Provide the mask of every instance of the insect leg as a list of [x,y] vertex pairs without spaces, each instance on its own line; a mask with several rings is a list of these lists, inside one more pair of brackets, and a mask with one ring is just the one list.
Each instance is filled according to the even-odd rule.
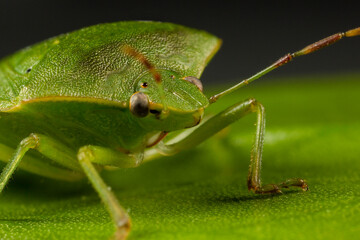
[[[22,160],[20,160],[18,167],[26,171],[42,176],[55,179],[66,181],[75,181],[84,177],[83,173],[64,168],[60,168],[57,166],[52,164],[44,159],[39,159],[35,157],[25,154]],[[12,161],[15,149],[0,143],[0,161],[8,163]]]
[[16,149],[15,153],[5,167],[0,177],[0,194],[10,178],[25,154],[29,149],[36,147],[36,142],[34,138],[28,137],[24,139],[23,139]]
[[110,163],[109,160],[116,160],[117,162],[121,162],[125,154],[102,147],[92,146],[85,146],[80,149],[78,153],[78,159],[85,173],[102,200],[106,206],[115,224],[116,230],[114,238],[117,239],[125,239],[130,231],[131,225],[130,218],[125,210],[119,203],[116,197],[109,187],[106,185],[94,167],[93,162],[108,164]]
[[[40,152],[40,153],[54,161],[60,165],[65,167],[68,169],[62,169],[52,166],[47,165],[36,159],[32,159],[32,163],[39,165],[38,168],[29,166],[27,168],[31,170],[36,170],[40,167],[44,167],[43,172],[45,172],[49,169],[51,171],[55,174],[54,178],[65,180],[77,180],[84,175],[81,174],[82,170],[76,159],[76,153],[67,147],[55,140],[46,136],[39,134],[30,134],[28,138],[23,139],[16,149],[14,154],[11,158],[1,174],[0,179],[0,192],[1,192],[16,169],[26,153],[30,149],[34,149]],[[6,146],[2,146],[2,150],[10,150]],[[51,177],[51,175],[41,174],[39,175],[45,175]]]
[[304,190],[308,190],[308,185],[303,179],[297,178],[288,179],[280,184],[273,184],[261,185],[261,167],[263,144],[264,140],[265,128],[265,110],[262,104],[261,104],[254,99],[251,104],[251,109],[257,113],[257,118],[255,139],[252,151],[251,152],[251,159],[250,163],[247,183],[248,189],[260,194],[265,193],[281,193],[281,188],[298,187]]
[[[83,172],[87,176],[107,207],[112,217],[117,229],[115,239],[125,239],[130,229],[130,219],[125,211],[118,202],[115,196],[102,180],[97,171],[91,162],[98,163],[104,165],[110,165],[124,167],[134,167],[141,163],[142,159],[142,154],[129,155],[103,147],[91,146],[82,147],[79,151],[77,156],[76,152],[54,139],[40,134],[32,134],[21,142],[0,176],[0,193],[17,167],[21,160],[29,149],[34,149],[55,162],[73,171],[74,175],[77,179],[82,176]],[[65,174],[64,178],[68,176]],[[70,171],[65,172],[69,173]]]
[[265,129],[265,111],[263,106],[254,99],[249,99],[242,102],[238,103],[219,113],[205,122],[185,137],[177,142],[165,145],[163,143],[158,146],[158,151],[165,155],[169,155],[174,154],[182,150],[191,148],[199,144],[222,129],[243,117],[253,112],[257,113],[257,119],[255,140],[251,154],[251,160],[249,168],[248,183],[248,188],[256,193],[272,193],[281,192],[280,188],[288,188],[292,186],[302,188],[303,190],[307,190],[307,185],[304,180],[295,178],[287,180],[285,182],[278,184],[271,184],[262,186],[260,177],[262,153]]

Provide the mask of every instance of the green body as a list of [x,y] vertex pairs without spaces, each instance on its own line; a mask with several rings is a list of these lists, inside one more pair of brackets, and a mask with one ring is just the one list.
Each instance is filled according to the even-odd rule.
[[[76,151],[81,147],[87,145],[105,146],[126,153],[139,153],[157,140],[156,136],[160,133],[195,126],[200,120],[204,109],[208,104],[208,100],[196,86],[182,79],[187,76],[193,76],[199,78],[205,66],[220,46],[220,40],[214,36],[204,32],[169,23],[147,22],[118,22],[120,23],[103,24],[86,28],[70,33],[58,36],[22,50],[0,61],[0,143],[4,148],[15,149],[21,140],[33,133],[38,133],[51,137]],[[160,120],[151,114],[144,118],[138,118],[129,113],[129,100],[133,93],[139,90],[139,83],[146,80],[149,84],[147,91],[152,105],[157,106],[162,104],[157,85],[149,71],[142,63],[120,50],[125,45],[130,46],[143,54],[151,62],[161,75],[165,93],[166,104],[170,112],[166,119]],[[50,164],[57,165],[34,150],[30,151],[19,166],[29,165],[26,170],[51,177],[49,173],[35,168],[36,161],[46,161]],[[0,157],[1,161],[8,161],[9,156],[3,153]]]

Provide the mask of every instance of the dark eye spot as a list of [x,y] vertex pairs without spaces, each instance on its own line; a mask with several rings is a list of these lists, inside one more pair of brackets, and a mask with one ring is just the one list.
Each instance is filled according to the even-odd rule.
[[29,67],[26,71],[26,73],[30,73],[32,69],[30,68]]
[[145,83],[142,83],[141,87],[144,88],[148,87],[148,83],[147,82],[143,82]]
[[173,79],[175,79],[175,76],[173,75],[169,76]]

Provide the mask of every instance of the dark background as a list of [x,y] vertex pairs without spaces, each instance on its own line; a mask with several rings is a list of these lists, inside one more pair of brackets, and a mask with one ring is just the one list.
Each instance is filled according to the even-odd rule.
[[[248,2],[224,1],[191,2],[175,1],[83,1],[7,0],[0,2],[0,57],[5,56],[21,48],[55,35],[98,23],[128,20],[153,20],[174,22],[196,28],[207,30],[223,39],[223,46],[206,70],[202,78],[205,83],[223,82],[248,77],[273,62],[286,53],[296,51],[308,44],[339,31],[343,31],[360,26],[360,19],[359,8],[355,2],[339,1],[333,3],[327,2],[281,1]],[[360,72],[360,37],[341,41],[334,46],[307,57],[302,57],[269,75],[273,77],[281,76],[285,79],[292,76]]]

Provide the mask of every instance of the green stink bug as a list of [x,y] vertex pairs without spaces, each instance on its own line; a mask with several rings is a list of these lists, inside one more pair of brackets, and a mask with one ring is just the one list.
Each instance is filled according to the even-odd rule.
[[[56,37],[30,47],[0,61],[0,141],[1,161],[8,162],[0,177],[0,192],[2,191],[17,166],[27,171],[47,177],[61,180],[72,181],[87,177],[107,207],[116,227],[115,238],[124,240],[130,231],[130,218],[113,193],[99,176],[98,171],[109,166],[124,168],[139,166],[141,162],[164,155],[170,155],[195,146],[230,124],[251,112],[257,113],[257,127],[254,146],[252,150],[248,182],[248,188],[256,193],[279,193],[283,188],[298,187],[306,191],[307,185],[304,180],[296,178],[289,179],[279,184],[262,185],[260,181],[260,170],[265,124],[264,106],[252,98],[235,104],[200,124],[205,108],[223,96],[245,85],[291,60],[292,58],[310,53],[335,42],[342,38],[360,35],[360,28],[333,35],[294,53],[285,55],[273,64],[253,76],[226,90],[209,98],[202,93],[202,85],[199,79],[204,68],[219,48],[222,41],[208,33],[169,23],[147,22],[121,22],[94,26]],[[166,142],[162,141],[168,132],[192,127],[194,129]]]

